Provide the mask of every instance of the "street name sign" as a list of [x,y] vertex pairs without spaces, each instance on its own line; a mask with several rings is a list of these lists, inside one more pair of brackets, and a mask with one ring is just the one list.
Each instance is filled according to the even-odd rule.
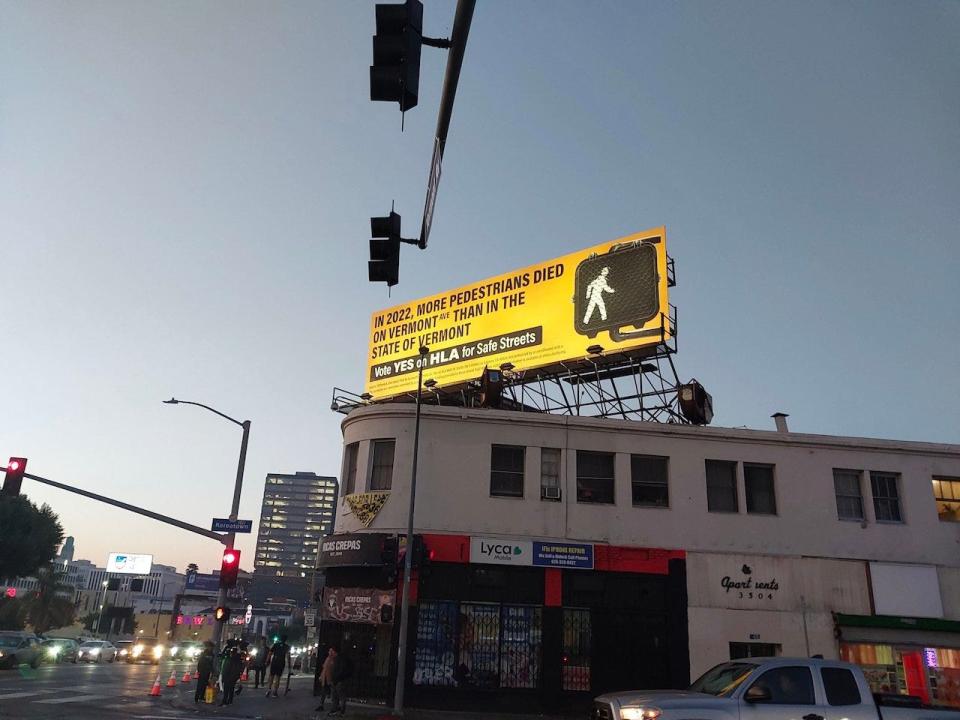
[[235,520],[227,518],[213,518],[211,531],[247,533],[252,533],[252,520]]

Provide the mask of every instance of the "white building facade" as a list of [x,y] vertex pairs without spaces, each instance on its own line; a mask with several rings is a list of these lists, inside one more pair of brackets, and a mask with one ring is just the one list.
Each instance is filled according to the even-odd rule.
[[[597,419],[530,413],[424,406],[422,416],[415,526],[434,558],[414,589],[420,623],[409,682],[415,698],[441,702],[468,696],[473,705],[509,689],[549,708],[575,695],[656,684],[681,685],[717,663],[736,657],[769,654],[839,656],[864,665],[876,690],[917,694],[933,702],[960,706],[960,446]],[[339,499],[336,534],[405,533],[413,455],[414,406],[393,403],[357,409],[344,420],[344,487],[390,494],[368,527]],[[341,582],[328,570],[328,584],[359,584],[363,575],[344,567]],[[384,587],[384,578],[368,576],[368,584]]]

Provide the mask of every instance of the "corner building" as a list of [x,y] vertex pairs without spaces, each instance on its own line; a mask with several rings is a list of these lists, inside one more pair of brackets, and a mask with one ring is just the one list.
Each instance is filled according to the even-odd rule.
[[[594,695],[616,689],[681,687],[718,662],[749,656],[821,654],[862,664],[875,691],[918,695],[931,702],[960,707],[960,446],[792,433],[676,425],[504,411],[423,406],[415,526],[430,556],[414,573],[408,662],[407,701],[413,705],[546,711],[585,706]],[[320,641],[341,643],[358,666],[350,694],[388,702],[392,696],[399,617],[398,575],[380,555],[387,537],[405,533],[413,449],[414,405],[392,404],[355,409],[344,421],[344,493],[390,493],[375,518],[365,527],[341,498],[333,538],[326,539],[319,560],[327,572]]]

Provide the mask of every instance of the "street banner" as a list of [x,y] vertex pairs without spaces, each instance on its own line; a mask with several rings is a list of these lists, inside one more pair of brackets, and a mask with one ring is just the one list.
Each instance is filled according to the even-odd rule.
[[[373,313],[371,320],[365,391],[378,400],[415,391],[420,364],[424,370],[424,378],[435,380],[439,387],[455,388],[480,378],[485,368],[498,368],[509,362],[513,372],[559,369],[567,362],[589,356],[587,348],[599,344],[605,352],[630,352],[667,341],[671,336],[665,227],[660,227],[598,245],[475,283]],[[430,349],[423,362],[418,354],[420,346]]]

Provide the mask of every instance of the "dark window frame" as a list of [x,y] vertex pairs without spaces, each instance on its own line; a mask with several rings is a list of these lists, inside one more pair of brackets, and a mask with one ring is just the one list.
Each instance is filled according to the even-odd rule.
[[[866,520],[863,496],[863,471],[844,468],[833,468],[834,488],[838,519],[848,521],[862,522]],[[855,502],[859,505],[859,516],[844,514],[841,508],[841,500]],[[842,479],[855,479],[857,486],[857,495],[851,495],[848,489],[838,487],[838,481]]]
[[[370,491],[381,492],[389,492],[392,488],[392,477],[395,464],[396,442],[395,438],[385,438],[381,439],[376,439],[371,441],[370,457],[370,474],[369,485]],[[391,448],[389,465],[385,463],[377,464],[378,456],[378,448],[384,448],[389,446]],[[385,483],[382,476],[382,469],[389,467],[389,471]]]
[[[578,503],[616,505],[616,454],[612,452],[577,450],[577,477],[576,494]],[[585,469],[582,470],[581,459],[585,459],[589,456],[602,457],[610,461],[610,471],[609,475],[586,474]],[[599,483],[609,481],[609,492],[604,488],[598,487]],[[594,499],[595,495],[604,498],[610,499]]]
[[[708,459],[704,459],[705,475],[707,498],[707,506],[708,512],[737,514],[739,512],[739,504],[737,474],[738,461]],[[722,487],[715,482],[717,478],[713,478],[714,482],[711,486],[710,466],[719,467],[725,467],[731,470],[730,480],[732,481],[732,487],[728,488]],[[711,507],[711,490],[716,492],[732,490],[733,509],[715,507]]]
[[[631,466],[631,499],[633,507],[656,508],[664,508],[669,509],[670,505],[669,490],[669,457],[643,454],[630,454]],[[647,476],[638,479],[638,474],[642,473],[643,469],[637,466],[643,463],[662,464],[662,479],[658,478],[652,479]],[[638,500],[638,489],[641,493],[645,490],[651,492],[662,490],[662,503],[656,500],[652,502],[648,501]]]
[[355,493],[356,489],[356,479],[359,449],[359,441],[346,445],[344,456],[343,481],[343,495],[349,495]]
[[[523,498],[525,489],[525,476],[526,446],[494,444],[491,446],[490,465],[490,497],[500,497]],[[514,454],[519,450],[519,471],[515,463],[508,463],[498,466],[497,451],[509,451]],[[519,488],[510,489],[506,483],[519,481]],[[499,459],[503,461],[503,455]]]
[[[871,493],[875,517],[877,523],[904,524],[903,510],[899,492],[901,475],[898,473],[886,471],[870,471]],[[891,487],[894,494],[888,494]]]
[[[777,516],[776,481],[775,465],[767,463],[743,462],[743,469],[746,513],[756,515]],[[751,475],[753,470],[770,470],[769,483],[770,499],[772,503],[772,509],[758,509],[756,496],[760,494],[760,488],[750,487],[759,481],[764,481],[768,478],[760,478]]]

